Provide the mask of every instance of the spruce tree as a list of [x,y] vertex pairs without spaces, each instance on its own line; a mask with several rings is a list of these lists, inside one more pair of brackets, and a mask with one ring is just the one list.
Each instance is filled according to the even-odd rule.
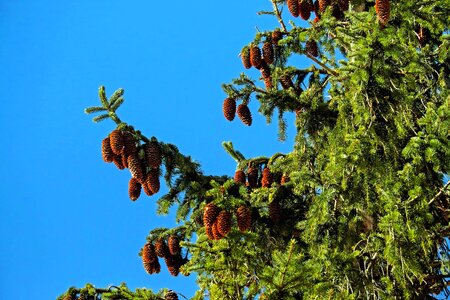
[[[180,225],[174,228],[156,228],[149,233],[141,251],[144,269],[150,274],[158,273],[161,267],[167,267],[172,275],[196,275],[199,288],[193,299],[430,299],[439,294],[449,296],[448,284],[450,275],[449,249],[450,185],[447,177],[450,171],[450,2],[446,0],[350,0],[300,0],[288,1],[272,0],[272,9],[259,12],[278,19],[279,27],[257,33],[254,39],[241,47],[242,70],[257,68],[261,73],[258,79],[244,73],[223,86],[225,100],[217,99],[218,110],[222,104],[225,120],[236,122],[235,115],[248,127],[256,116],[248,107],[250,101],[259,101],[259,112],[271,123],[273,114],[277,113],[280,141],[286,138],[285,114],[295,114],[296,137],[290,153],[276,153],[269,157],[246,157],[229,142],[223,142],[224,148],[236,162],[236,174],[206,176],[197,163],[172,144],[147,136],[119,118],[116,112],[124,100],[121,88],[108,99],[104,87],[99,88],[100,105],[86,109],[86,113],[100,113],[93,121],[112,120],[117,125],[101,144],[103,160],[130,170],[129,194],[133,202],[144,196],[159,197],[157,214],[167,214],[170,207],[176,206],[176,220]],[[156,294],[148,290],[130,291],[125,285],[101,290],[88,285],[82,289],[71,288],[58,299],[177,299],[177,293],[165,289]],[[289,58],[297,56],[308,57],[309,65],[291,65]],[[167,194],[159,196],[160,179],[169,187]],[[309,19],[305,27],[300,19]]]

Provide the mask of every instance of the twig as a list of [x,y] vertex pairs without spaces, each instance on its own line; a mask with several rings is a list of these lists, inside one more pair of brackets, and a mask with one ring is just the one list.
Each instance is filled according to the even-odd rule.
[[450,186],[450,179],[445,186],[441,189],[440,190],[428,203],[429,206],[431,204]]
[[287,33],[288,33],[288,31],[281,16],[281,14],[278,8],[278,6],[275,0],[271,0],[275,14],[276,15],[279,22],[282,27],[284,32]]
[[338,73],[335,71],[331,69],[322,62],[318,60],[313,56],[310,54],[306,52],[306,56],[322,67],[324,69],[331,75],[338,76]]

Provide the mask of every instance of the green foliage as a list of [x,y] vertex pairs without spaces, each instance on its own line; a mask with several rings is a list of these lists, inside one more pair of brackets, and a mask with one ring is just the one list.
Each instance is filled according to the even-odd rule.
[[[86,113],[101,113],[93,121],[111,118],[119,128],[129,130],[142,144],[151,141],[158,143],[162,157],[161,174],[170,190],[158,200],[158,213],[165,214],[175,204],[178,226],[174,228],[155,228],[146,239],[150,243],[176,235],[181,241],[183,260],[181,271],[184,275],[196,274],[199,288],[193,299],[426,299],[439,292],[450,294],[447,288],[450,268],[448,237],[450,230],[450,188],[444,181],[450,172],[450,4],[447,0],[391,1],[390,19],[386,26],[379,25],[372,1],[352,0],[349,9],[339,16],[330,8],[308,27],[299,27],[296,21],[286,22],[285,1],[273,0],[273,11],[261,11],[261,15],[277,18],[281,28],[259,33],[245,47],[271,41],[274,30],[281,33],[281,38],[274,47],[275,61],[268,67],[272,87],[266,86],[262,77],[254,79],[243,73],[222,88],[228,97],[245,104],[255,99],[259,102],[259,111],[270,124],[276,110],[278,115],[279,139],[284,141],[286,133],[285,114],[296,113],[296,136],[292,152],[264,157],[247,158],[227,141],[222,145],[236,163],[236,169],[245,172],[256,171],[258,179],[255,188],[236,182],[229,177],[203,174],[198,163],[180,152],[176,146],[145,136],[118,118],[116,111],[123,102],[123,90],[119,89],[108,99],[102,86],[99,90],[100,105],[86,109]],[[216,236],[204,223],[205,207],[210,204],[233,215],[230,230],[225,237]],[[147,290],[131,292],[123,286],[101,291],[103,299],[161,299]],[[237,211],[242,205],[250,209],[251,230],[239,231]],[[89,286],[81,290],[71,289],[65,295],[85,293],[96,298],[100,291]],[[290,58],[300,55],[312,61],[310,66],[293,66]],[[306,45],[309,40],[319,44],[319,57],[313,56]]]

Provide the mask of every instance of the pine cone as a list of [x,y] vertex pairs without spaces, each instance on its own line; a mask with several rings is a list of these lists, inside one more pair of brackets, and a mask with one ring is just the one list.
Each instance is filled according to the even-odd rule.
[[129,155],[130,154],[137,153],[137,151],[136,142],[132,133],[128,131],[122,131],[124,147],[123,154]]
[[245,125],[250,126],[251,126],[252,122],[252,118],[251,113],[247,105],[243,104],[240,104],[237,108],[237,114],[240,119]]
[[241,55],[242,62],[245,69],[250,69],[252,66],[252,64],[250,60],[250,48],[247,46],[243,48],[240,55]]
[[281,178],[280,184],[283,185],[290,181],[290,179],[288,175],[284,174],[283,174]]
[[269,78],[271,74],[270,69],[266,62],[264,61],[261,62],[260,70],[263,77],[264,78]]
[[311,7],[309,1],[310,0],[299,0],[299,13],[300,17],[304,20],[308,20],[310,18],[311,12]]
[[320,20],[321,16],[322,13],[321,13],[319,5],[319,0],[315,0],[313,4],[313,9],[314,11],[316,16],[313,22],[315,23],[319,21],[317,20]]
[[331,5],[331,0],[318,0],[318,5],[320,13],[322,14],[326,11],[327,7]]
[[270,187],[273,182],[273,176],[270,171],[268,167],[265,167],[262,172],[262,187]]
[[109,134],[111,148],[114,154],[119,155],[123,152],[124,144],[122,132],[119,130],[115,129]]
[[294,88],[294,85],[291,79],[288,75],[281,75],[279,79],[282,87],[283,89],[288,90],[290,88]]
[[382,26],[384,26],[388,23],[390,16],[390,4],[389,0],[376,0],[375,3],[375,9],[379,20]]
[[146,176],[145,182],[152,193],[155,194],[160,190],[159,170],[160,169],[151,169],[147,174],[147,178]]
[[121,158],[122,166],[123,164],[124,168],[128,168],[128,157],[125,153],[124,151],[120,156]]
[[172,235],[172,236],[169,237],[168,242],[168,246],[170,254],[174,256],[178,255],[180,251],[180,242],[177,236]]
[[226,98],[224,101],[223,106],[223,113],[225,117],[228,121],[232,121],[235,117],[236,109],[236,102],[234,99],[230,98]]
[[171,290],[168,290],[166,294],[165,293],[165,297],[164,300],[177,300],[179,299],[177,295],[178,294]]
[[278,201],[274,200],[276,201],[272,201],[269,205],[269,216],[273,223],[275,224],[279,223],[281,215],[281,207]]
[[251,225],[251,212],[249,208],[244,205],[241,205],[237,210],[236,215],[237,223],[238,227],[241,232],[245,232],[250,229]]
[[298,0],[287,0],[287,5],[289,10],[293,17],[298,17],[299,15],[299,5]]
[[340,20],[344,18],[344,14],[340,7],[337,3],[334,3],[332,6],[332,16],[338,20]]
[[247,171],[247,176],[248,186],[251,188],[256,188],[258,184],[258,170],[257,168],[250,167]]
[[215,238],[212,231],[212,225],[210,226],[205,226],[205,232],[207,236],[210,240],[214,240]]
[[141,191],[141,185],[136,178],[132,177],[129,182],[129,189],[128,187],[129,195],[130,199],[133,201],[137,200],[139,198]]
[[210,227],[214,223],[216,218],[220,211],[220,210],[215,204],[211,203],[210,203],[206,205],[204,209],[203,220],[205,227]]
[[317,43],[313,40],[308,40],[306,43],[306,52],[310,54],[311,56],[316,57],[318,56],[318,47]]
[[[146,177],[146,181],[142,184],[142,187],[144,191],[147,196],[152,196],[154,194],[151,190],[148,184],[147,179]],[[148,178],[148,173],[147,176]]]
[[142,164],[137,153],[136,153],[128,155],[128,161],[127,159],[129,169],[132,177],[136,178],[141,184],[145,181],[145,174],[143,169]]
[[154,262],[157,258],[153,244],[149,243],[146,243],[143,248],[142,253],[142,260],[144,264],[144,268],[145,266],[145,264],[150,264]]
[[226,211],[227,210],[222,210],[219,214],[216,221],[217,223],[217,229],[220,234],[220,235],[224,236],[224,237],[228,235],[228,234],[231,230],[232,222],[232,215],[231,213]]
[[282,33],[279,29],[275,29],[272,33],[272,43],[276,46],[278,46],[278,41],[282,39],[283,38],[283,34]]
[[270,77],[266,78],[264,78],[264,83],[267,91],[268,90],[269,90],[273,88],[272,83],[272,78]]
[[145,143],[144,150],[146,155],[147,163],[149,167],[155,169],[159,169],[160,166],[162,161],[161,158],[161,153],[159,145],[157,142],[150,142],[146,144]]
[[169,249],[164,239],[162,238],[160,238],[156,241],[155,246],[155,252],[158,257],[166,257],[169,255],[170,255]]
[[110,143],[110,139],[111,138],[107,137],[102,141],[102,157],[105,162],[113,162],[114,153],[112,151]]
[[261,51],[259,47],[257,46],[252,46],[250,49],[250,59],[252,66],[253,66],[258,69],[260,69],[259,68],[261,64]]
[[163,259],[165,260],[169,272],[172,276],[176,276],[179,274],[179,270],[182,263],[182,260],[181,255],[173,256],[169,256]]
[[245,173],[241,170],[236,170],[234,177],[234,182],[238,184],[245,184],[246,180],[246,178]]
[[223,237],[218,230],[217,221],[217,219],[212,226],[212,234],[214,238],[214,240],[219,240],[223,238]]
[[272,43],[270,41],[266,40],[266,41],[263,45],[262,49],[263,57],[264,60],[267,64],[268,65],[272,64],[274,60],[274,51]]
[[417,34],[420,46],[422,47],[428,43],[430,38],[430,33],[428,29],[421,26],[418,31]]
[[113,161],[117,168],[121,170],[123,170],[125,168],[122,162],[122,156],[120,155],[113,154]]

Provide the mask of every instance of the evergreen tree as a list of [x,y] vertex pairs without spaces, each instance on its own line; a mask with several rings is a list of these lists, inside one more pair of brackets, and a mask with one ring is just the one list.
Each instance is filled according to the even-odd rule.
[[[225,100],[222,107],[226,120],[233,121],[236,115],[246,125],[252,125],[252,115],[247,103],[259,100],[259,112],[270,122],[277,111],[280,140],[285,138],[286,127],[285,114],[294,113],[296,130],[295,143],[291,153],[277,153],[270,157],[246,157],[226,141],[223,146],[236,162],[236,173],[232,176],[205,175],[195,161],[180,152],[176,146],[145,135],[119,118],[116,111],[123,102],[123,89],[118,90],[108,99],[102,86],[99,91],[101,105],[86,109],[87,113],[101,112],[93,121],[112,120],[118,125],[102,142],[103,159],[130,170],[129,195],[134,202],[141,196],[141,189],[150,196],[158,193],[161,177],[170,190],[158,200],[158,214],[167,214],[170,207],[176,206],[176,220],[181,225],[174,228],[157,228],[151,231],[141,251],[144,269],[150,274],[159,272],[162,265],[167,267],[172,275],[195,273],[199,288],[193,299],[425,299],[440,293],[449,296],[448,283],[450,272],[448,236],[449,232],[450,196],[448,177],[450,169],[450,2],[446,0],[350,0],[272,0],[272,10],[259,12],[277,18],[280,28],[257,33],[254,40],[243,47],[241,57],[244,69],[257,68],[262,77],[254,79],[243,73],[229,84],[224,84]],[[88,285],[81,289],[72,288],[58,299],[177,299],[176,293],[165,290],[155,294],[147,290],[130,291],[124,286],[100,290]],[[306,67],[289,64],[289,57],[306,56],[312,63]],[[307,27],[299,26],[299,18],[310,20]]]

